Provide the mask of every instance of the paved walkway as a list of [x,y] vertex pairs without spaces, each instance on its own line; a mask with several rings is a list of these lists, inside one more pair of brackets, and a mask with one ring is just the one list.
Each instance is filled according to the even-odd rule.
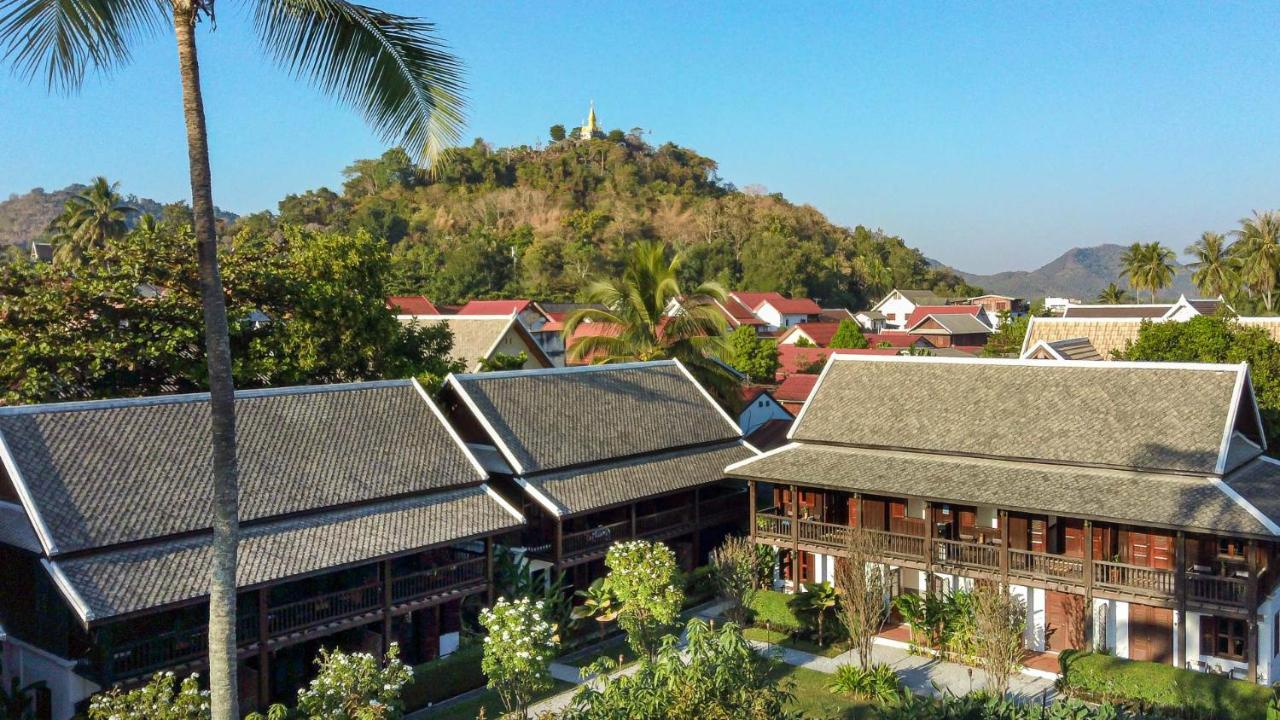
[[[877,643],[873,652],[873,661],[893,667],[906,687],[918,695],[937,696],[948,690],[954,695],[963,695],[986,686],[986,677],[980,670],[963,665],[911,653],[894,645]],[[834,673],[839,666],[856,661],[856,655],[850,651],[835,657],[827,657],[754,640],[751,644],[762,652],[769,653],[785,664],[827,674]],[[1023,702],[1051,702],[1056,698],[1052,680],[1023,673],[1012,677],[1010,685],[1011,695]],[[546,712],[557,712],[567,707],[577,691],[576,687],[539,702],[531,707],[530,716],[535,717]],[[555,661],[551,667],[551,674],[558,680],[579,685],[594,679],[582,677],[579,668]],[[727,606],[723,602],[699,608],[692,616],[705,620],[718,619]],[[614,676],[633,673],[637,667],[634,663],[615,672]],[[409,720],[431,717],[429,709],[408,716]]]

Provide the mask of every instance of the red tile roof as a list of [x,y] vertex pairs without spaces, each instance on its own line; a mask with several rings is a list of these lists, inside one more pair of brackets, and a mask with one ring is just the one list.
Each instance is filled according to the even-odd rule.
[[458,315],[509,315],[520,312],[530,305],[532,301],[525,299],[517,299],[513,300],[472,300],[468,302],[458,311]]
[[429,299],[421,295],[392,295],[387,300],[387,307],[397,314],[408,315],[440,315],[440,311]]
[[910,328],[928,315],[953,314],[960,314],[977,316],[983,307],[976,305],[928,305],[926,306],[917,306],[907,319],[905,327]]
[[742,389],[742,396],[744,404],[749,404],[755,401],[759,396],[768,392],[768,389],[762,386],[744,386]]
[[805,298],[790,299],[786,298],[768,298],[759,305],[755,306],[756,311],[765,301],[781,314],[796,315],[820,315],[822,311],[821,307],[811,299]]
[[779,345],[778,350],[779,365],[776,377],[780,379],[799,373],[815,363],[824,363],[828,357],[836,351],[829,348],[805,347],[798,347],[794,345]]
[[775,398],[782,402],[803,402],[807,400],[813,389],[819,377],[817,374],[795,374],[790,376],[780,384],[773,393]]
[[750,312],[754,311],[762,303],[766,300],[775,301],[783,301],[787,299],[784,296],[777,292],[734,291],[729,293],[730,299],[736,300]]
[[928,342],[925,336],[917,334],[904,332],[883,332],[881,333],[865,333],[864,335],[868,341],[870,348],[875,348],[882,343],[887,343],[894,348],[901,348],[910,347],[923,338]]
[[792,333],[801,331],[813,341],[818,347],[827,347],[839,326],[839,322],[810,322],[794,325],[783,334],[788,336]]

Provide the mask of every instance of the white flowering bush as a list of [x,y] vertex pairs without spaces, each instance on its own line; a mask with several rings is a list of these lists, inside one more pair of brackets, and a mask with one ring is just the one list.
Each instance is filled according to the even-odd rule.
[[674,552],[664,544],[638,540],[615,544],[607,553],[605,563],[609,570],[607,584],[620,604],[616,621],[627,635],[628,642],[636,652],[652,658],[657,651],[664,633],[677,621],[684,599],[680,573]]
[[481,610],[480,622],[486,631],[483,643],[482,669],[488,679],[488,686],[496,691],[508,713],[527,719],[529,705],[538,694],[554,687],[549,665],[557,654],[559,643],[557,627],[546,619],[546,609],[543,601],[525,598],[509,601],[500,597],[492,608]]
[[125,693],[118,687],[93,696],[90,701],[89,720],[208,720],[210,716],[209,693],[200,688],[197,675],[193,674],[178,684],[172,672],[156,673],[148,684]]
[[299,690],[297,710],[302,717],[317,720],[398,720],[401,716],[401,690],[412,678],[412,670],[398,660],[399,645],[392,643],[383,662],[368,653],[347,654],[339,650],[327,650],[322,648],[316,661],[320,668],[318,675],[307,687]]

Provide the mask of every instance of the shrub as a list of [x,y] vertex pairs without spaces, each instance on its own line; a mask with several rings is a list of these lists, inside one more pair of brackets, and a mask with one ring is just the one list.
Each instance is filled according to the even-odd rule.
[[716,581],[713,568],[709,566],[701,566],[688,573],[684,577],[684,586],[685,598],[684,607],[688,608],[705,602],[715,597],[716,593]]
[[210,717],[208,691],[201,690],[196,674],[191,675],[178,684],[173,672],[156,673],[149,683],[126,693],[117,687],[91,697],[88,715],[91,720],[204,720]]
[[754,544],[750,539],[741,537],[729,537],[711,554],[709,567],[712,571],[712,577],[714,588],[730,605],[726,613],[730,620],[740,625],[746,623],[753,598],[758,591],[756,562],[758,558]]
[[404,688],[403,699],[406,710],[416,710],[483,686],[485,682],[481,669],[483,651],[481,645],[472,644],[461,647],[450,655],[416,666],[413,670],[413,680]]
[[793,632],[804,629],[804,624],[789,605],[791,596],[782,592],[770,590],[758,592],[752,604],[752,616],[753,624],[757,626],[767,626],[772,629]]
[[880,706],[875,716],[881,720],[1165,720],[1158,717],[1107,704],[1092,706],[1075,699],[1057,701],[1046,706],[1032,702],[1026,703],[977,691],[958,698],[948,691],[939,699],[903,693],[897,704]]
[[491,609],[484,609],[481,614],[481,624],[486,630],[482,668],[488,680],[488,686],[496,691],[508,713],[524,718],[528,716],[528,707],[535,696],[553,686],[550,665],[560,647],[556,625],[547,621],[543,602],[522,598],[512,601],[500,598]]
[[1061,674],[1060,688],[1072,696],[1089,701],[1131,705],[1145,710],[1178,717],[1217,719],[1261,720],[1266,717],[1270,691],[1266,687],[1221,676],[1187,670],[1159,663],[1127,660],[1097,653],[1067,651],[1060,656]]
[[380,660],[369,653],[346,653],[340,650],[329,650],[322,648],[316,662],[320,669],[317,675],[305,689],[299,690],[297,708],[299,715],[308,718],[348,718],[364,720],[394,720],[401,717],[401,690],[412,678],[412,671],[398,660],[398,644],[392,643],[384,659]]
[[828,688],[833,693],[847,695],[859,700],[870,701],[882,704],[892,704],[902,696],[903,686],[895,671],[888,665],[877,663],[864,670],[861,666],[853,664],[845,664],[838,667]]

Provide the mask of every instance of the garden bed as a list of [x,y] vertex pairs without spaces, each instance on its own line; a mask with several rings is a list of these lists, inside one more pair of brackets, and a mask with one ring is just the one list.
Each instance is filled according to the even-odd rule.
[[1267,706],[1272,690],[1263,686],[1222,676],[1186,670],[1159,663],[1127,660],[1100,653],[1066,651],[1059,657],[1064,688],[1070,695],[1085,700],[1140,705],[1158,713],[1179,717],[1192,717],[1228,720],[1262,720],[1267,717]]

